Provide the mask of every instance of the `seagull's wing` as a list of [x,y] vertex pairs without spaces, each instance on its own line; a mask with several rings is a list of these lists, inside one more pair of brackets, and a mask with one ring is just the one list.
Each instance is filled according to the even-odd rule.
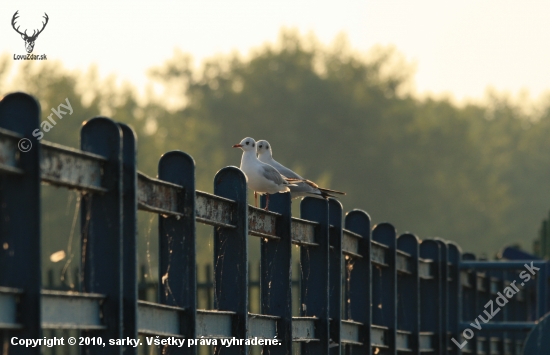
[[263,165],[262,163],[262,175],[268,180],[278,185],[288,185],[288,183],[282,175],[275,168],[270,165],[264,163]]
[[307,180],[304,180],[305,183],[310,186],[316,189],[319,189],[319,186],[315,183],[313,181],[309,180],[305,179]]
[[284,166],[273,159],[271,159],[271,160],[268,164],[273,166],[275,168],[284,176],[288,178],[303,179],[302,177],[290,169]]

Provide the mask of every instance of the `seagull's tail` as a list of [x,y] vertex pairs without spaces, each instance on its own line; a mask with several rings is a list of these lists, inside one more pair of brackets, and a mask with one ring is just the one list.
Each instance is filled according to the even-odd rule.
[[336,198],[338,197],[333,194],[346,195],[346,193],[340,191],[323,188],[318,188],[321,193],[322,197],[326,199],[329,197],[333,197]]
[[[320,187],[315,183],[311,181],[306,179],[307,180],[304,180],[305,183],[325,193],[334,193],[342,195],[346,195],[346,193],[344,192],[339,191]],[[329,196],[335,197],[333,196],[329,194]]]
[[287,181],[291,183],[300,183],[302,182],[310,186],[319,191],[319,193],[314,193],[326,199],[328,199],[328,197],[332,197],[336,198],[338,197],[332,194],[346,195],[346,193],[340,191],[329,189],[319,187],[317,184],[310,180],[304,179],[303,179],[286,178]]

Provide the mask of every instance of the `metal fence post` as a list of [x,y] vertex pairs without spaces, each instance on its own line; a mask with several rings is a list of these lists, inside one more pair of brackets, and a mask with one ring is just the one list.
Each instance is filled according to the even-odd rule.
[[340,355],[342,350],[341,337],[342,303],[342,264],[343,260],[342,256],[343,212],[342,204],[334,198],[329,198],[329,243],[330,247],[329,252],[329,307],[330,327],[330,355]]
[[328,201],[310,197],[306,197],[302,201],[300,206],[301,218],[312,221],[317,222],[315,242],[319,245],[313,246],[301,247],[300,253],[301,257],[302,272],[304,276],[301,285],[302,316],[315,316],[319,319],[316,322],[316,337],[319,341],[311,342],[302,344],[302,354],[306,355],[329,354],[329,341],[330,337],[329,330],[329,267],[329,212]]
[[396,255],[397,236],[394,226],[388,223],[382,223],[374,227],[372,235],[372,239],[377,242],[387,246],[386,262],[388,266],[380,269],[379,273],[378,282],[373,275],[373,281],[375,285],[379,283],[378,293],[373,291],[373,323],[387,327],[389,349],[382,350],[382,354],[386,354],[397,355],[396,347],[397,335],[397,278]]
[[[18,304],[21,311],[19,321],[24,328],[10,333],[20,338],[33,339],[38,339],[42,337],[41,324],[41,305],[40,294],[41,288],[40,197],[40,145],[32,135],[32,131],[39,127],[40,111],[39,103],[31,96],[23,93],[16,93],[5,96],[0,103],[0,127],[16,132],[26,139],[24,147],[32,146],[29,151],[20,153],[19,164],[23,174],[0,174],[0,286],[16,288],[25,291]],[[40,354],[40,347],[32,348],[27,348],[20,346],[15,346],[8,349],[10,354]]]
[[[549,302],[550,302],[549,272],[549,267],[550,263],[548,262],[540,266],[540,270],[537,271],[536,280],[537,283],[536,288],[537,307],[536,312],[536,319],[544,317],[550,310]],[[528,262],[525,264],[529,264]]]
[[[104,156],[108,161],[104,167],[103,185],[108,190],[103,194],[86,194],[83,199],[81,219],[82,229],[82,268],[84,276],[83,285],[84,292],[100,293],[106,296],[103,306],[102,314],[106,329],[92,333],[83,332],[92,336],[100,335],[105,339],[118,339],[123,338],[123,313],[122,308],[123,286],[123,256],[122,252],[123,240],[123,197],[122,190],[123,186],[122,169],[122,131],[118,124],[110,119],[103,117],[96,117],[85,123],[81,131],[81,150]],[[88,354],[122,354],[122,346],[86,346]]]
[[[234,200],[237,204],[233,223],[237,228],[215,228],[214,238],[215,296],[215,308],[220,310],[237,312],[233,322],[233,334],[238,339],[248,339],[248,198],[246,177],[240,169],[231,166],[221,169],[216,175],[214,181],[214,194]],[[216,347],[216,354],[237,354],[244,355],[248,354],[249,346],[245,345],[239,346],[235,345],[227,348]]]
[[441,340],[440,355],[447,355],[448,351],[448,344],[449,338],[448,334],[449,308],[449,284],[448,280],[449,276],[449,266],[448,262],[449,258],[446,242],[438,238],[433,239],[440,244],[440,277],[441,303],[438,305],[441,309]]
[[[281,214],[277,227],[277,234],[282,238],[278,240],[261,240],[261,278],[260,282],[261,292],[261,313],[280,317],[277,326],[278,341],[283,345],[275,346],[263,346],[263,353],[273,355],[284,355],[292,353],[292,265],[291,250],[292,246],[291,229],[291,197],[289,193],[280,193],[270,196],[270,210]],[[262,195],[262,207],[265,199]]]
[[[119,123],[122,133],[123,144],[122,149],[123,169],[122,167],[123,191],[123,258],[123,298],[122,302],[123,312],[123,336],[132,339],[138,339],[138,333],[137,304],[138,299],[137,260],[137,162],[137,139],[134,131],[126,124]],[[123,355],[137,355],[137,347],[126,346],[123,349]]]
[[403,274],[399,276],[398,289],[398,294],[400,301],[398,320],[399,329],[407,331],[411,333],[410,337],[411,341],[409,348],[412,349],[411,353],[415,355],[420,355],[420,314],[421,310],[420,305],[420,299],[419,258],[419,240],[415,235],[407,233],[399,236],[397,240],[397,248],[400,250],[409,254],[410,258],[411,274]]
[[[195,325],[197,304],[196,266],[195,185],[195,163],[192,157],[182,151],[172,151],[164,154],[159,161],[158,173],[159,179],[182,186],[184,190],[180,195],[179,208],[184,217],[180,218],[173,216],[167,217],[159,216],[159,282],[159,303],[174,306],[185,308],[182,321],[183,327],[181,334],[187,338],[196,339],[196,329]],[[190,347],[172,347],[169,353],[191,355],[197,353],[197,346]]]
[[[495,301],[497,293],[503,289],[505,270],[488,270],[489,282],[489,288],[490,300]],[[499,330],[488,333],[489,343],[489,352],[495,352],[494,345],[496,345],[496,352],[503,355],[505,352],[505,346],[506,332]],[[501,322],[506,321],[506,307],[500,308],[497,303],[492,306],[495,310],[496,314],[492,315],[491,322]],[[493,290],[493,284],[495,284],[495,288]],[[497,312],[495,309],[501,309]],[[492,340],[496,338],[498,340]]]
[[[508,322],[517,320],[516,311],[516,299],[514,296],[511,300],[510,298],[509,301],[503,309],[503,320]],[[510,354],[515,355],[515,332],[504,332],[505,342],[505,352]],[[508,286],[510,281],[514,275],[513,271],[509,270],[505,270],[503,273],[503,279],[502,286],[501,290]]]
[[433,240],[423,240],[420,245],[420,258],[432,260],[431,266],[432,268],[431,273],[433,276],[428,279],[422,279],[420,287],[421,317],[421,331],[426,332],[430,332],[434,335],[433,339],[434,341],[432,345],[435,354],[440,354],[440,349],[442,345],[442,340],[441,309],[439,305],[441,304],[441,287],[440,282],[441,278],[440,265],[440,248],[439,243]]
[[[468,297],[464,297],[463,312],[464,316],[463,318],[465,322],[467,321],[474,320],[478,315],[479,310],[480,298],[478,283],[478,274],[474,269],[468,274],[471,287],[468,293],[467,292]],[[479,346],[478,339],[478,335],[474,333],[473,337],[468,340],[469,349],[472,354],[477,354],[483,349]],[[476,260],[476,256],[471,253],[463,253],[462,260]],[[459,338],[456,340],[460,342]],[[466,293],[463,295],[466,296]]]
[[348,212],[345,218],[345,228],[350,231],[358,234],[363,237],[359,242],[358,249],[359,253],[362,257],[354,260],[354,264],[349,274],[349,301],[346,305],[346,315],[348,319],[352,319],[363,324],[360,338],[363,345],[359,346],[351,346],[350,355],[371,354],[371,327],[372,321],[371,308],[372,298],[371,283],[372,279],[371,248],[371,223],[370,216],[365,212],[361,210],[353,210]]
[[[460,340],[461,334],[459,325],[462,318],[462,291],[460,267],[461,251],[457,244],[449,242],[447,243],[448,249],[448,258],[450,265],[449,275],[450,279],[449,288],[449,334],[457,340]],[[450,350],[450,354],[455,355],[461,355],[462,353],[461,349],[456,346],[452,343],[449,343]]]

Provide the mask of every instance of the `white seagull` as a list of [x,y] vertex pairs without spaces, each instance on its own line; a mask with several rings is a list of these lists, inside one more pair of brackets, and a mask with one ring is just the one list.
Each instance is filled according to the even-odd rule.
[[345,192],[322,188],[313,182],[303,178],[301,176],[274,160],[272,156],[272,146],[265,140],[261,140],[257,142],[257,149],[258,159],[262,162],[270,165],[276,169],[282,175],[287,178],[292,178],[301,181],[296,183],[292,186],[290,186],[291,196],[293,198],[297,198],[303,196],[307,196],[318,197],[327,199],[329,197],[337,197],[332,194],[346,195]]
[[257,207],[257,194],[267,194],[266,210],[268,209],[269,199],[269,194],[289,192],[289,186],[295,186],[294,182],[302,181],[301,179],[287,178],[283,176],[273,167],[257,159],[256,152],[256,143],[253,138],[247,137],[238,144],[233,145],[233,148],[241,148],[243,151],[240,168],[246,175],[248,186],[254,191],[255,201]]

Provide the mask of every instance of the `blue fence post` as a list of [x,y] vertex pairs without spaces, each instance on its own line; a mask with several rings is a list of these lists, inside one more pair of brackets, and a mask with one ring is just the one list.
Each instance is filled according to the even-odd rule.
[[371,312],[372,294],[371,287],[372,275],[371,252],[371,220],[369,215],[365,212],[361,210],[353,210],[348,212],[345,218],[345,228],[350,231],[361,235],[362,237],[358,244],[358,251],[362,258],[355,259],[353,266],[348,276],[349,280],[349,292],[345,315],[348,319],[352,319],[363,324],[360,339],[363,345],[360,346],[356,345],[350,347],[350,355],[371,354],[371,332],[372,316]]
[[[514,345],[515,341],[515,332],[508,331],[503,333],[504,341],[504,352],[508,354],[514,355],[515,353]],[[511,298],[508,302],[504,308],[503,306],[503,321],[510,322],[515,320],[515,309],[514,302],[515,298]],[[508,270],[503,270],[503,276],[502,285],[499,291],[503,291],[508,285],[512,277],[512,272]]]
[[[450,336],[459,341],[461,336],[460,327],[459,325],[461,321],[462,313],[462,291],[460,267],[461,251],[457,244],[447,242],[448,254],[448,260],[450,264],[449,277],[450,278],[449,285],[449,316],[448,320]],[[449,342],[450,354],[455,355],[461,355],[462,353],[461,349],[451,342]]]
[[[484,307],[491,299],[491,270],[485,270],[480,272],[478,276],[480,281],[480,287],[478,287],[478,296],[479,294],[478,303],[478,319],[482,325],[484,323],[480,318],[487,319],[490,317],[483,313]],[[483,331],[478,338],[478,351],[480,350],[486,353],[490,353],[491,345],[491,331]],[[482,261],[488,261],[486,259]]]
[[[426,332],[433,333],[433,338],[432,346],[434,354],[440,354],[440,349],[442,345],[442,340],[441,307],[440,309],[441,299],[441,287],[440,256],[440,247],[439,243],[433,240],[423,240],[419,247],[420,253],[420,257],[427,260],[431,260],[431,273],[432,277],[421,280],[420,290],[421,312],[421,331]],[[461,339],[456,339],[459,343]]]
[[[233,334],[238,339],[248,339],[248,202],[248,195],[246,177],[240,169],[231,166],[221,169],[216,175],[214,181],[214,193],[219,196],[234,200],[237,204],[233,223],[237,228],[215,228],[214,239],[215,292],[215,308],[220,310],[237,312],[233,322]],[[248,354],[248,345],[225,347],[222,354],[237,354],[244,355]],[[216,354],[220,353],[221,348],[219,345],[216,349]]]
[[[525,300],[521,298],[519,294],[515,294],[515,296],[509,299],[509,304],[505,305],[510,309],[510,314],[512,314],[512,321],[525,321],[526,319],[527,311],[525,307]],[[524,334],[520,332],[514,332],[511,337],[512,339],[512,343],[511,345],[514,355],[520,355],[522,354],[521,350],[522,344],[524,338]],[[517,272],[513,270],[508,271],[510,286],[512,282],[519,280]],[[516,282],[516,287],[518,287],[517,284]]]
[[[179,212],[185,215],[181,218],[173,216],[165,217],[159,215],[159,303],[184,308],[181,333],[186,339],[196,339],[196,333],[197,285],[196,280],[196,235],[195,216],[196,212],[195,201],[195,163],[192,157],[182,151],[172,151],[164,154],[159,161],[158,172],[159,179],[182,186],[183,190],[180,194],[178,204]],[[181,354],[192,355],[197,353],[197,347],[173,347],[169,348],[171,354]]]
[[411,333],[410,337],[411,343],[409,347],[413,355],[420,355],[420,314],[421,310],[420,305],[420,290],[419,267],[419,239],[413,234],[406,233],[399,236],[397,240],[397,248],[402,251],[410,255],[410,259],[411,273],[400,275],[398,285],[398,294],[400,297],[400,303],[398,321],[400,331],[401,330],[407,331]]
[[[497,293],[504,289],[504,280],[505,270],[489,270],[490,282],[490,298],[493,302],[493,306],[494,310],[501,309],[493,317],[491,320],[493,322],[502,322],[507,320],[506,307],[500,307],[496,302]],[[495,331],[490,334],[491,343],[491,347],[490,351],[493,351],[493,344],[497,343],[496,344],[496,349],[499,354],[505,354],[505,346],[506,332],[501,330]],[[491,340],[494,338],[498,339],[495,341]],[[495,286],[493,289],[493,283]]]
[[[540,270],[536,271],[536,276],[537,288],[536,286],[537,294],[536,296],[537,300],[537,304],[536,319],[539,319],[543,317],[550,311],[549,304],[550,300],[549,273],[549,267],[550,263],[548,262],[540,266]],[[529,262],[525,263],[529,265]]]
[[547,261],[545,265],[546,265],[545,273],[546,285],[546,312],[549,313],[550,311],[550,261]]
[[[464,292],[463,312],[464,316],[463,318],[464,322],[471,322],[478,316],[480,299],[479,297],[478,280],[478,276],[477,271],[473,270],[468,272],[469,282],[471,286],[468,292]],[[468,339],[469,350],[470,350],[472,354],[478,354],[482,349],[478,341],[478,335],[474,331],[472,339]],[[476,256],[471,253],[463,253],[462,260],[466,261],[471,260],[476,260]]]
[[441,301],[440,305],[441,309],[441,334],[442,332],[441,340],[440,355],[447,355],[448,351],[448,345],[449,338],[448,334],[449,310],[449,259],[448,250],[446,242],[438,238],[434,238],[440,244],[440,276],[441,282],[440,286],[441,294]]
[[[132,339],[137,339],[138,335],[137,316],[137,309],[138,293],[137,286],[138,282],[137,277],[137,169],[137,141],[135,133],[128,125],[119,123],[122,133],[123,144],[122,149],[123,169],[122,167],[123,190],[123,280],[123,318],[124,322],[123,331],[123,336]],[[123,348],[124,355],[137,355],[137,347],[127,346]]]
[[[82,332],[90,336],[101,336],[105,339],[118,339],[123,338],[123,310],[122,306],[123,290],[123,255],[122,251],[123,241],[123,191],[122,164],[123,160],[122,149],[122,131],[118,124],[106,117],[96,117],[86,122],[81,131],[81,146],[82,150],[100,155],[106,158],[107,162],[104,166],[103,184],[108,191],[102,194],[86,194],[83,199],[81,220],[82,228],[82,268],[84,275],[83,286],[84,292],[100,293],[106,296],[102,309],[103,319],[106,329],[92,333],[88,332]],[[122,354],[122,346],[85,346],[90,354]]]
[[548,354],[548,349],[550,349],[550,337],[547,335],[550,334],[550,314],[547,314],[544,318],[539,319],[532,331],[528,333],[523,346],[523,350],[516,353],[519,355],[544,355]]
[[342,302],[342,264],[343,260],[342,255],[343,219],[343,211],[342,204],[334,198],[330,198],[328,203],[329,205],[329,246],[330,244],[329,253],[329,302],[330,332],[330,346],[329,350],[331,355],[340,355],[342,350],[341,338]]
[[[277,234],[282,238],[278,240],[261,240],[261,278],[260,282],[261,292],[261,313],[280,317],[277,326],[278,339],[281,345],[275,346],[263,346],[263,353],[273,355],[284,355],[292,353],[292,269],[291,250],[292,246],[291,229],[291,198],[289,193],[279,193],[270,196],[270,210],[277,213],[281,214],[277,226]],[[265,202],[265,197],[262,195],[262,206]]]
[[371,239],[388,247],[386,257],[387,267],[381,267],[379,272],[373,272],[373,323],[388,328],[387,332],[388,338],[389,349],[381,349],[381,354],[385,355],[388,354],[397,355],[396,345],[397,339],[397,278],[396,255],[397,237],[395,227],[387,222],[374,226]]
[[301,247],[300,253],[303,278],[301,284],[302,316],[315,316],[319,319],[316,321],[315,334],[319,341],[311,342],[302,344],[302,354],[313,355],[328,354],[330,334],[329,325],[329,224],[328,218],[329,214],[328,201],[310,197],[306,197],[302,201],[300,206],[301,218],[312,221],[317,222],[316,233],[316,240],[317,246],[313,246]]
[[[32,131],[39,127],[40,113],[39,103],[31,96],[21,93],[15,93],[5,96],[0,103],[0,127],[18,133],[29,141],[21,143],[25,149],[29,143],[33,145],[28,152],[21,152],[19,162],[24,174],[4,174],[0,176],[0,286],[22,289],[24,293],[18,306],[21,311],[19,321],[24,328],[11,332],[13,336],[28,339],[38,339],[42,337],[41,322],[41,301],[40,297],[41,285],[40,210],[40,145],[32,135]],[[20,346],[9,347],[9,354],[40,354],[40,347],[32,348],[27,348]]]

